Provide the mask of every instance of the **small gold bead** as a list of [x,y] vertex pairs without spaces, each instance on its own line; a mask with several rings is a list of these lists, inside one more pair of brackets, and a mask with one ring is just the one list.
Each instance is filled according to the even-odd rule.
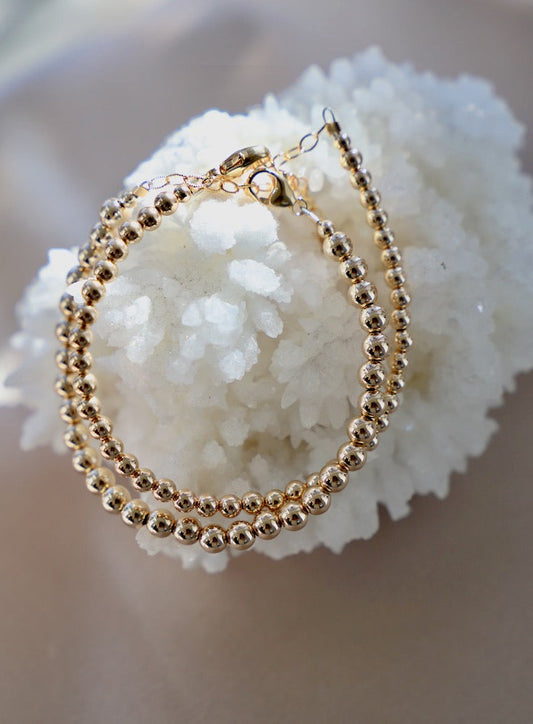
[[68,427],[63,436],[64,443],[68,448],[77,450],[85,446],[88,437],[86,428],[81,424],[77,424]]
[[233,495],[226,495],[221,498],[219,502],[219,509],[222,514],[223,515],[228,518],[232,518],[236,516],[240,512],[241,508],[241,501],[237,496]]
[[314,485],[307,488],[304,492],[302,498],[302,503],[305,511],[312,515],[317,515],[326,512],[330,506],[331,498],[328,492],[327,492],[317,485]]
[[98,417],[92,421],[89,427],[89,433],[93,438],[102,440],[107,438],[111,436],[112,431],[113,427],[112,423],[110,419],[104,416]]
[[139,210],[137,217],[138,222],[147,230],[153,230],[159,227],[161,223],[161,214],[155,207],[151,206],[147,206]]
[[138,468],[138,460],[134,455],[121,453],[120,455],[115,458],[115,468],[118,473],[123,476],[128,477],[133,476],[135,472]]
[[119,194],[118,199],[122,206],[126,208],[133,208],[137,203],[139,198],[135,192],[131,190],[124,190]]
[[176,521],[172,514],[165,510],[161,509],[159,510],[154,510],[149,516],[147,523],[147,528],[151,534],[157,537],[166,537],[173,533],[175,527]]
[[400,250],[395,246],[391,246],[382,250],[381,259],[383,264],[388,268],[392,268],[400,265],[402,260],[402,256]]
[[361,469],[364,465],[366,461],[366,453],[365,449],[350,442],[341,445],[337,453],[337,461],[342,468],[349,471],[356,471]]
[[376,362],[368,361],[362,365],[359,371],[359,378],[362,385],[367,388],[372,389],[379,387],[383,382],[385,378],[385,370],[383,366],[380,362]]
[[78,265],[70,269],[66,277],[66,284],[69,285],[73,284],[79,281],[83,278],[86,278],[90,273],[90,268]]
[[176,487],[174,483],[169,479],[163,479],[158,480],[153,490],[154,498],[161,502],[167,502],[171,501],[176,493]]
[[388,356],[389,346],[386,336],[380,332],[376,334],[369,334],[363,342],[363,349],[364,353],[371,361],[376,362],[382,361]]
[[198,540],[201,530],[201,526],[195,518],[191,517],[184,517],[176,522],[174,533],[174,535],[179,542],[185,545],[190,545],[194,543]]
[[405,381],[400,373],[392,373],[389,377],[387,383],[387,390],[389,393],[396,394],[402,390],[405,385]]
[[255,533],[251,524],[246,521],[236,521],[228,528],[227,537],[230,547],[236,550],[247,550],[254,544],[255,538]]
[[74,349],[83,350],[89,347],[92,343],[93,339],[93,335],[90,329],[75,327],[70,333],[68,340],[70,346],[74,348]]
[[374,420],[376,427],[377,433],[382,433],[388,428],[390,420],[387,413]]
[[288,499],[293,500],[298,500],[301,496],[305,487],[304,483],[298,480],[294,480],[289,482],[288,482],[285,488],[285,494]]
[[91,369],[93,360],[92,359],[92,355],[88,352],[74,351],[69,354],[68,358],[68,362],[70,367],[72,371],[81,374],[83,374],[87,372]]
[[352,252],[352,244],[349,238],[343,232],[336,232],[325,238],[322,243],[322,248],[325,255],[330,258],[336,260],[342,260],[349,256]]
[[362,155],[357,149],[351,148],[343,153],[341,157],[341,165],[346,169],[351,171],[360,169],[363,160]]
[[56,379],[55,385],[54,385],[56,393],[63,398],[68,398],[74,396],[74,389],[71,382],[70,378],[66,375],[62,375]]
[[393,372],[401,372],[405,370],[408,366],[408,359],[405,353],[401,352],[395,352],[392,359],[392,363],[391,368]]
[[189,490],[179,489],[173,501],[175,508],[179,511],[183,513],[187,513],[194,509],[196,505],[197,501],[196,497],[193,491]]
[[108,259],[102,260],[97,263],[94,268],[94,275],[99,282],[104,283],[109,283],[117,277],[118,273],[118,268],[114,262]]
[[87,473],[98,465],[99,461],[99,457],[96,451],[89,447],[85,447],[77,451],[73,456],[72,460],[74,469],[78,472],[83,473]]
[[122,441],[115,437],[111,437],[104,441],[100,445],[100,451],[103,457],[107,460],[115,460],[123,451],[123,445]]
[[259,538],[266,540],[270,540],[276,537],[280,533],[281,527],[277,515],[270,511],[265,510],[257,514],[253,522],[253,527],[256,534]]
[[348,483],[349,477],[348,473],[342,469],[336,460],[332,460],[325,465],[321,470],[319,474],[320,484],[327,492],[334,493],[338,492],[344,489]]
[[400,287],[392,290],[390,295],[391,303],[398,309],[402,309],[406,308],[409,304],[411,300],[410,295],[404,287]]
[[226,548],[226,533],[220,526],[212,525],[203,529],[200,535],[200,546],[206,551],[212,553],[220,552]]
[[118,199],[113,198],[106,201],[101,208],[100,213],[100,217],[103,224],[109,227],[116,226],[123,219],[124,209]]
[[406,280],[405,275],[401,267],[397,266],[392,268],[388,269],[385,275],[386,281],[388,285],[394,288],[399,288],[404,284]]
[[375,301],[377,296],[377,291],[375,286],[371,283],[367,281],[362,281],[351,285],[348,289],[348,297],[351,303],[357,306],[364,307],[372,305]]
[[386,405],[387,413],[390,414],[394,412],[398,408],[400,404],[400,400],[399,396],[388,393],[384,396]]
[[78,254],[78,260],[81,266],[93,267],[102,257],[103,249],[97,245],[91,242],[79,247]]
[[397,331],[395,334],[395,343],[396,347],[399,352],[404,352],[412,346],[413,342],[412,338],[407,331]]
[[360,199],[362,207],[369,209],[374,209],[378,207],[381,201],[381,195],[375,187],[371,187],[362,191],[361,192]]
[[128,246],[124,240],[112,238],[107,244],[105,248],[105,253],[107,259],[113,262],[121,261],[125,259],[128,255],[129,251]]
[[361,417],[355,417],[348,422],[347,427],[347,433],[351,440],[357,445],[364,446],[376,435],[376,428],[372,421]]
[[71,327],[70,322],[64,321],[56,324],[55,331],[56,337],[60,343],[64,345],[68,344],[71,331]]
[[86,474],[86,486],[89,491],[96,494],[101,494],[111,486],[115,485],[115,477],[109,469],[104,467],[96,467]]
[[388,215],[384,210],[380,208],[376,208],[371,210],[367,212],[367,221],[370,226],[375,229],[383,229],[386,227],[388,220]]
[[217,499],[213,496],[204,494],[199,496],[196,503],[196,507],[198,511],[201,515],[205,517],[209,517],[213,515],[217,512]]
[[334,144],[340,151],[344,153],[350,150],[351,146],[351,140],[347,133],[341,132],[333,136],[333,140]]
[[124,507],[129,501],[131,498],[129,491],[124,487],[120,485],[115,485],[108,488],[102,493],[102,505],[106,511],[114,513],[120,513]]
[[296,531],[301,529],[306,525],[308,516],[301,504],[294,501],[291,501],[284,504],[281,509],[279,515],[282,525],[289,531]]
[[101,403],[97,397],[91,397],[93,398],[79,400],[77,404],[77,408],[79,416],[84,419],[88,420],[92,420],[100,414],[101,410]]
[[370,391],[370,390],[363,393],[360,398],[359,403],[362,413],[371,418],[380,417],[386,410],[386,405],[384,397],[379,391]]
[[319,474],[315,472],[306,477],[305,481],[305,485],[309,487],[319,485],[320,481]]
[[354,283],[362,281],[365,277],[368,271],[368,267],[365,261],[358,257],[349,257],[347,260],[341,261],[338,268],[339,274],[342,278]]
[[372,305],[361,310],[360,317],[360,323],[363,330],[367,332],[381,332],[387,326],[387,315],[381,306],[377,305]]
[[129,244],[134,244],[140,242],[144,234],[144,227],[138,221],[130,220],[122,224],[119,229],[119,235],[122,240]]
[[383,228],[375,231],[374,236],[374,242],[378,248],[383,250],[393,245],[395,240],[395,236],[393,231],[388,228]]
[[149,506],[142,499],[134,499],[127,502],[122,511],[121,514],[122,519],[125,524],[132,527],[139,527],[146,524],[150,511]]
[[63,421],[71,424],[79,420],[79,416],[75,399],[68,399],[60,408],[60,416]]
[[69,354],[67,349],[63,349],[56,353],[55,361],[57,366],[61,372],[68,373],[70,369],[69,360]]
[[100,282],[94,279],[89,279],[83,284],[81,292],[82,296],[88,304],[95,304],[101,301],[105,295],[105,286]]
[[152,489],[156,481],[154,473],[149,469],[145,468],[141,468],[136,470],[132,477],[132,485],[135,489],[139,491],[144,492],[148,491]]
[[405,309],[397,309],[392,312],[391,317],[391,323],[394,329],[398,331],[404,331],[409,326],[410,322],[410,317]]
[[73,388],[76,395],[89,398],[93,396],[97,388],[97,379],[95,375],[91,373],[86,373],[88,374],[76,376],[73,381]]
[[178,184],[172,189],[172,193],[173,193],[178,203],[184,203],[188,201],[191,196],[191,192],[189,188],[184,184]]
[[106,243],[113,238],[112,232],[109,227],[99,221],[91,230],[89,236],[90,241],[101,246],[105,246]]
[[271,489],[264,497],[264,502],[267,507],[271,510],[278,510],[282,506],[285,501],[285,497],[283,492],[278,489]]
[[362,167],[358,169],[351,172],[350,179],[351,183],[354,188],[361,191],[368,189],[371,185],[372,179],[370,172],[366,169]]
[[61,296],[59,304],[59,308],[63,315],[68,319],[72,317],[77,307],[77,305],[72,295],[68,293],[65,293]]
[[318,235],[322,240],[329,236],[333,234],[335,231],[333,223],[329,220],[319,220],[317,223],[317,231]]
[[174,213],[178,206],[178,202],[173,192],[171,191],[162,191],[155,197],[154,202],[154,206],[161,214],[165,215],[169,215]]
[[242,497],[242,508],[246,513],[253,514],[257,513],[263,506],[264,502],[263,498],[261,494],[255,491],[250,491]]

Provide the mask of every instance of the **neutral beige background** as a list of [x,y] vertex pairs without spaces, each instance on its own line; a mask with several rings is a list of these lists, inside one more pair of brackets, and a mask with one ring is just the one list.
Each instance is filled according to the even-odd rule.
[[[471,461],[466,475],[454,476],[448,500],[415,499],[412,516],[394,525],[383,515],[381,532],[369,542],[353,543],[338,557],[323,551],[274,563],[252,554],[241,557],[221,576],[182,571],[174,561],[148,557],[136,547],[131,534],[88,496],[66,460],[41,451],[20,455],[17,449],[22,410],[0,410],[2,442],[0,678],[2,722],[308,722],[528,724],[533,720],[532,568],[531,517],[533,510],[530,451],[533,375],[521,377],[516,391],[495,415],[502,425],[482,458]],[[414,59],[418,66],[450,75],[466,70],[491,77],[524,123],[533,120],[530,80],[533,56],[533,12],[525,6],[477,0],[373,2],[282,3],[275,0],[264,6],[228,2],[222,12],[206,3],[169,4],[146,19],[142,52],[138,36],[85,48],[21,81],[1,97],[0,167],[5,185],[0,200],[2,239],[0,334],[4,337],[15,328],[12,306],[41,263],[49,245],[67,245],[84,236],[99,201],[118,186],[120,178],[171,129],[212,105],[238,110],[258,100],[266,90],[284,88],[311,60],[322,62],[379,41],[394,60]],[[30,177],[31,214],[20,212],[27,201],[26,178]],[[523,158],[533,168],[533,144],[530,139]],[[75,206],[73,214],[58,195],[58,190]],[[35,155],[25,158],[20,150],[29,147]]]

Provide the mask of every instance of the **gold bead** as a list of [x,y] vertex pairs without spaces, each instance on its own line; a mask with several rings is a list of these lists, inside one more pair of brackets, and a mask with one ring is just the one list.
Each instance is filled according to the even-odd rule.
[[236,521],[228,528],[227,537],[230,547],[236,550],[247,550],[252,546],[255,540],[255,534],[252,525],[246,521]]
[[158,480],[153,490],[154,498],[161,502],[167,502],[171,501],[176,493],[176,487],[174,483],[169,479],[163,479]]
[[362,191],[371,187],[372,178],[370,172],[366,169],[362,167],[358,169],[353,171],[350,176],[350,181],[353,187],[357,190]]
[[298,480],[295,480],[288,482],[285,488],[285,494],[288,499],[293,500],[298,500],[301,496],[303,492],[304,488],[304,483]]
[[123,476],[128,477],[133,476],[135,472],[138,468],[138,460],[134,455],[121,453],[120,455],[115,458],[115,468],[118,473]]
[[226,533],[220,526],[212,525],[203,529],[200,535],[200,546],[206,551],[212,553],[220,552],[226,548]]
[[144,234],[144,228],[138,221],[130,220],[122,224],[119,229],[119,235],[122,240],[129,244],[134,244],[140,242]]
[[128,246],[124,240],[112,238],[107,244],[105,248],[105,253],[107,259],[113,262],[121,261],[125,259],[128,255],[129,251]]
[[352,251],[352,244],[349,238],[343,232],[336,232],[329,236],[328,236],[323,240],[322,247],[324,254],[328,257],[335,260],[340,260],[344,259],[350,255]]
[[377,291],[375,286],[371,283],[367,281],[362,281],[351,285],[348,289],[348,297],[351,303],[357,306],[364,307],[372,305],[375,301],[377,296]]
[[147,230],[153,230],[159,227],[161,223],[161,214],[155,207],[151,206],[147,206],[139,210],[137,217],[138,222]]
[[342,132],[334,135],[333,138],[334,145],[343,153],[348,151],[351,147],[351,140],[347,133]]
[[397,331],[395,334],[395,342],[397,350],[401,352],[404,352],[412,346],[413,342],[412,338],[407,331]]
[[74,320],[78,326],[83,327],[89,326],[93,324],[97,320],[98,313],[97,309],[93,306],[82,305],[75,310],[74,316]]
[[68,448],[77,450],[85,446],[88,437],[86,428],[81,424],[77,424],[68,427],[63,436],[64,443]]
[[69,355],[68,350],[63,349],[56,353],[55,358],[56,364],[60,371],[67,373],[69,372]]
[[198,497],[196,505],[198,511],[201,515],[205,517],[209,517],[215,514],[217,510],[217,499],[213,496],[204,494],[199,496]]
[[282,524],[288,531],[296,531],[301,529],[306,525],[308,516],[301,504],[294,501],[291,501],[284,504],[281,508],[279,516]]
[[391,323],[394,329],[398,331],[402,331],[406,330],[410,323],[410,317],[405,309],[395,309],[391,315]]
[[70,332],[68,340],[70,346],[75,349],[80,350],[84,350],[90,346],[93,340],[93,335],[90,329],[76,327]]
[[71,370],[80,374],[83,374],[87,372],[91,369],[93,361],[92,356],[89,352],[76,351],[72,351],[69,355],[68,359]]
[[408,364],[408,359],[404,352],[395,352],[392,359],[392,364],[391,368],[393,372],[402,372],[407,368]]
[[370,390],[363,393],[360,398],[359,403],[362,413],[372,418],[381,416],[386,410],[386,405],[384,397],[379,391],[372,391]]
[[362,365],[359,371],[359,378],[362,385],[367,388],[371,389],[379,387],[383,382],[385,378],[385,370],[383,366],[380,362],[376,362],[368,361]]
[[73,456],[72,460],[74,469],[78,472],[83,473],[87,473],[98,465],[99,459],[97,452],[88,446],[77,451]]
[[379,229],[374,233],[374,241],[377,247],[383,250],[393,245],[395,240],[395,236],[391,229],[387,228]]
[[237,496],[233,495],[226,495],[221,498],[219,502],[219,509],[222,514],[223,515],[228,518],[232,518],[236,516],[240,512],[241,508],[241,501]]
[[132,527],[139,527],[146,524],[150,511],[149,507],[142,499],[134,499],[127,502],[122,511],[121,514],[122,519],[125,524]]
[[189,490],[179,489],[173,501],[175,508],[179,511],[183,513],[187,513],[194,509],[196,505],[197,500],[195,495],[193,491]]
[[365,447],[367,451],[371,452],[372,451],[376,449],[379,443],[379,438],[377,434],[372,438],[372,439],[368,441]]
[[73,381],[73,388],[76,395],[89,398],[93,396],[97,388],[97,379],[95,375],[91,373],[86,373],[88,374],[76,376]]
[[100,302],[105,295],[105,286],[100,282],[94,279],[89,279],[83,284],[81,292],[82,296],[88,304],[94,304]]
[[386,281],[388,285],[394,288],[399,288],[404,284],[406,280],[402,267],[396,266],[387,270],[385,275]]
[[384,396],[385,400],[387,413],[390,414],[394,412],[398,408],[400,404],[400,400],[399,396],[388,393]]
[[306,477],[305,481],[305,485],[309,487],[319,485],[320,481],[319,474],[315,472]]
[[102,495],[102,505],[106,511],[114,513],[119,513],[129,501],[131,498],[129,491],[124,487],[120,485],[114,485],[114,486],[107,488]]
[[158,510],[154,510],[149,516],[147,523],[147,528],[151,534],[157,537],[168,537],[174,530],[176,522],[175,518],[166,510],[160,509]]
[[396,394],[402,390],[405,385],[405,381],[400,373],[392,373],[389,377],[387,383],[387,390],[389,393]]
[[171,191],[162,191],[155,197],[154,202],[154,206],[161,214],[165,215],[169,215],[174,213],[178,205],[178,202],[173,192]]
[[374,209],[378,207],[381,201],[381,195],[375,187],[371,187],[362,191],[360,197],[361,205],[368,209]]
[[371,210],[367,212],[367,221],[370,226],[375,229],[382,229],[387,226],[388,219],[388,215],[384,210],[380,208],[376,208]]
[[175,526],[174,535],[179,542],[185,545],[191,545],[197,541],[201,530],[201,527],[198,521],[192,517],[186,517],[177,521]]
[[118,268],[114,262],[108,259],[99,261],[94,268],[94,275],[99,282],[104,283],[108,283],[116,278],[118,274]]
[[86,486],[89,491],[96,494],[101,494],[110,487],[115,484],[115,477],[109,469],[104,467],[96,467],[86,474]]
[[104,246],[113,237],[110,228],[103,223],[99,222],[91,229],[89,236],[90,241],[97,245]]
[[102,440],[107,438],[111,436],[112,431],[113,427],[112,423],[110,419],[104,416],[99,416],[90,423],[89,429],[89,433],[93,438]]
[[345,488],[348,482],[349,478],[347,471],[343,470],[336,460],[332,460],[325,465],[321,470],[319,474],[321,487],[327,491],[333,493],[338,492]]
[[88,420],[92,420],[100,414],[101,410],[101,403],[97,397],[93,397],[88,399],[82,399],[78,401],[77,406],[78,413],[81,418]]
[[101,208],[100,213],[100,217],[103,224],[109,227],[116,226],[123,218],[124,209],[118,199],[113,198],[106,201]]
[[68,344],[71,331],[71,327],[70,322],[64,321],[57,324],[55,328],[56,337],[60,343],[64,345]]
[[387,413],[374,420],[376,427],[377,433],[382,433],[388,428],[390,420]]
[[341,165],[346,169],[351,170],[356,170],[360,168],[363,160],[362,155],[357,149],[351,148],[343,153],[341,157]]
[[329,220],[319,220],[317,223],[317,231],[319,238],[323,239],[333,234],[335,231],[333,223]]
[[364,331],[369,332],[381,332],[387,326],[387,315],[381,306],[377,305],[372,305],[362,309],[360,315],[360,324]]
[[64,398],[68,398],[74,396],[74,389],[71,382],[70,378],[66,375],[62,375],[56,379],[54,387],[56,392],[60,397]]
[[77,305],[72,295],[68,293],[65,293],[61,296],[59,304],[59,308],[63,315],[68,319],[72,317],[77,307]]
[[108,460],[115,460],[123,451],[123,445],[122,441],[115,437],[111,437],[104,441],[100,445],[100,451],[103,457]]
[[60,416],[63,421],[70,424],[77,422],[79,418],[76,401],[73,399],[68,399],[60,408]]
[[189,188],[184,184],[180,184],[173,187],[172,191],[178,203],[186,203],[191,196],[191,192]]
[[406,289],[402,287],[400,287],[392,290],[390,295],[391,303],[398,309],[402,309],[406,308],[409,304],[411,300],[410,296]]
[[255,491],[250,491],[242,497],[242,508],[246,513],[253,514],[257,513],[263,506],[264,501],[262,495]]
[[356,444],[363,446],[376,435],[376,428],[372,421],[361,417],[355,417],[348,422],[347,429],[348,435],[352,441]]
[[79,247],[78,254],[78,260],[81,266],[86,266],[92,268],[102,256],[103,251],[101,247],[91,242]]
[[66,277],[66,284],[71,285],[88,276],[90,272],[89,268],[78,265],[70,269]]
[[305,511],[312,515],[317,515],[326,512],[330,506],[331,498],[328,492],[327,492],[317,485],[314,485],[307,488],[304,492],[302,498],[302,503]]
[[253,527],[256,534],[260,539],[270,540],[274,538],[279,534],[281,527],[277,515],[270,511],[265,510],[257,514],[253,522]]
[[139,198],[135,192],[131,190],[125,190],[119,194],[118,199],[122,206],[126,208],[133,208],[137,203]]
[[340,447],[337,453],[337,461],[342,468],[351,471],[356,471],[361,469],[364,465],[366,461],[366,452],[364,448],[352,444],[349,442],[340,446]]
[[145,468],[141,468],[136,470],[132,477],[132,481],[131,482],[134,488],[139,491],[144,492],[148,491],[152,489],[156,481],[154,473],[149,469]]
[[382,251],[381,258],[383,264],[388,268],[392,268],[400,265],[402,260],[402,256],[400,250],[395,246],[391,246],[386,248]]
[[339,275],[350,282],[355,283],[363,280],[367,273],[368,267],[365,261],[358,257],[350,257],[347,259],[340,262],[338,269]]
[[281,490],[277,489],[271,489],[264,497],[264,502],[267,507],[271,510],[278,510],[283,504],[285,500],[284,494]]
[[371,334],[363,341],[363,350],[366,356],[373,362],[380,362],[386,358],[389,350],[389,345],[386,336],[380,333],[375,334]]

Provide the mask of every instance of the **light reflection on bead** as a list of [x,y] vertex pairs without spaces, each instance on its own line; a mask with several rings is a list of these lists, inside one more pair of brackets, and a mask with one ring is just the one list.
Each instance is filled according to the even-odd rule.
[[243,511],[250,514],[254,514],[258,512],[263,506],[264,501],[263,496],[259,493],[255,491],[250,491],[242,497],[242,505]]
[[329,461],[321,470],[319,474],[320,482],[321,486],[327,491],[333,493],[339,492],[346,487],[349,479],[348,473],[340,467],[337,461]]
[[266,510],[257,514],[253,522],[253,527],[256,534],[259,538],[266,540],[270,540],[277,537],[281,529],[278,517],[275,513]]
[[137,499],[128,501],[122,510],[121,515],[123,522],[127,525],[133,527],[140,527],[146,523],[150,512],[149,507],[143,500]]
[[132,484],[135,489],[139,491],[144,492],[151,490],[155,483],[156,479],[154,473],[150,469],[146,468],[142,468],[135,471],[132,477]]
[[195,495],[193,491],[189,490],[180,489],[177,493],[173,501],[175,508],[179,511],[183,513],[187,513],[194,509],[196,505],[197,500]]
[[232,518],[236,516],[240,512],[241,508],[241,503],[238,497],[234,495],[225,495],[220,499],[219,504],[219,509],[222,514],[223,515],[228,518]]
[[158,480],[153,490],[154,498],[160,502],[167,502],[171,501],[176,493],[176,487],[172,480],[167,479],[163,478]]
[[115,477],[109,469],[104,467],[97,467],[90,471],[86,476],[86,486],[89,491],[96,494],[100,494],[115,484]]
[[327,511],[330,506],[331,498],[328,492],[327,492],[317,485],[307,487],[302,496],[302,503],[305,510],[312,515],[318,515]]
[[195,518],[191,517],[184,517],[176,522],[174,533],[174,535],[180,544],[191,545],[197,541],[201,530],[201,526]]
[[224,530],[220,526],[212,525],[203,529],[200,535],[200,545],[206,552],[214,553],[222,551],[226,546],[226,535]]
[[349,471],[356,471],[361,469],[364,465],[366,461],[366,452],[364,448],[360,446],[357,446],[350,442],[340,445],[340,447],[337,453],[337,459],[339,464],[345,469]]
[[114,485],[114,486],[107,488],[102,495],[102,505],[106,511],[114,513],[119,513],[131,498],[129,491],[124,487],[120,485]]
[[299,530],[305,526],[307,522],[307,514],[300,503],[293,501],[289,501],[282,506],[279,515],[281,522],[285,529],[289,531],[295,531]]
[[213,515],[217,512],[217,501],[215,497],[211,495],[202,494],[204,495],[199,495],[196,504],[197,509],[200,514],[205,517],[209,517]]
[[74,469],[78,472],[83,473],[87,473],[98,465],[99,461],[99,457],[95,450],[89,447],[85,447],[77,451],[73,456],[72,460]]
[[155,536],[161,538],[169,536],[173,532],[176,522],[172,514],[165,510],[161,509],[152,511],[149,516],[147,522],[147,528],[150,533]]
[[283,505],[285,498],[283,491],[277,489],[273,489],[265,494],[264,499],[265,505],[271,510],[278,510]]
[[298,500],[301,496],[305,486],[300,480],[294,480],[287,483],[285,490],[285,494],[288,499],[293,500]]
[[255,540],[255,534],[252,525],[246,521],[236,521],[228,528],[227,535],[228,542],[231,548],[235,550],[247,550],[252,546]]

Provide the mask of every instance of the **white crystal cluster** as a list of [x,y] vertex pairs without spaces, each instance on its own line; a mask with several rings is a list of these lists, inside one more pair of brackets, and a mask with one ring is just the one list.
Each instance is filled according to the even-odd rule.
[[[516,158],[524,131],[486,81],[465,77],[450,82],[388,62],[378,50],[370,50],[352,60],[336,60],[327,74],[313,66],[281,97],[268,96],[262,105],[236,117],[213,109],[170,136],[159,150],[127,179],[127,186],[172,171],[204,172],[244,145],[265,144],[274,152],[293,146],[305,132],[320,125],[322,106],[332,106],[371,170],[402,248],[412,294],[412,335],[415,341],[404,401],[366,466],[333,501],[328,514],[311,519],[303,532],[285,534],[254,549],[276,558],[324,544],[337,553],[350,540],[372,536],[378,528],[377,505],[381,502],[395,519],[407,514],[413,493],[447,494],[450,472],[464,469],[468,456],[481,454],[496,426],[487,413],[513,385],[513,375],[533,365],[533,265],[531,187]],[[277,487],[318,470],[346,439],[345,422],[356,411],[362,332],[333,263],[322,257],[311,222],[240,197],[207,194],[184,206],[132,251],[100,307],[94,350],[104,412],[116,420],[116,432],[143,465],[187,488],[216,494]],[[23,429],[22,447],[50,444],[62,449],[56,397],[50,390],[54,371],[56,305],[65,274],[75,261],[75,252],[55,249],[18,307],[21,330],[10,342],[21,366],[10,380],[32,411]],[[379,258],[355,193],[331,143],[324,138],[315,150],[293,162],[293,170],[306,176],[323,216],[350,234],[387,304]],[[186,564],[221,570],[232,555],[227,552],[210,557],[196,546],[185,550],[171,539],[155,539],[142,529],[137,540],[146,550],[180,556]]]

